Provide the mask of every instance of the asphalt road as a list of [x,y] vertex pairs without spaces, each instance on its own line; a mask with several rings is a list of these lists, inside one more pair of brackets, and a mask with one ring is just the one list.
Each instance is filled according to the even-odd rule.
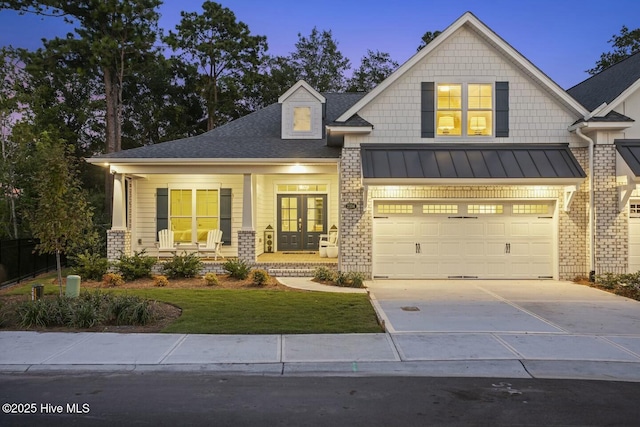
[[640,383],[561,380],[405,377],[276,377],[230,376],[190,373],[83,374],[65,373],[61,374],[0,374],[0,399],[3,406],[0,422],[2,426],[140,425],[275,426],[579,426],[637,426],[640,414]]

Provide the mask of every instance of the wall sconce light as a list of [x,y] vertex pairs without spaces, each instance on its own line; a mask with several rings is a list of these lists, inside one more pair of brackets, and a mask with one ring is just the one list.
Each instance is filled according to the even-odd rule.
[[454,117],[452,116],[443,116],[439,118],[438,125],[438,129],[442,131],[443,134],[447,134],[452,130],[454,129]]

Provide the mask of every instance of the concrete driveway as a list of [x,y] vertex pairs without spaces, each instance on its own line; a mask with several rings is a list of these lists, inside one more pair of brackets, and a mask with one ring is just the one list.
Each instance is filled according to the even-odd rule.
[[544,280],[376,280],[367,283],[375,307],[392,337],[402,360],[468,360],[473,359],[574,360],[640,362],[640,302],[621,297],[571,282]]

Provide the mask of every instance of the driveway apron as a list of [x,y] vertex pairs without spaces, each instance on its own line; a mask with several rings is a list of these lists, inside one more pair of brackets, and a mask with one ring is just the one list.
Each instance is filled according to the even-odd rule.
[[584,360],[632,362],[640,362],[640,302],[610,294],[596,289],[570,282],[549,280],[375,280],[367,283],[374,305],[396,345],[402,360],[466,360],[475,359]]

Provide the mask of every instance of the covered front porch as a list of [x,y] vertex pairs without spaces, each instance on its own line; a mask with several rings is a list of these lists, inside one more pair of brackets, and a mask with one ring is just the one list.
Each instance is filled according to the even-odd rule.
[[258,268],[312,268],[316,264],[337,265],[338,258],[321,258],[319,252],[319,242],[323,234],[337,233],[339,181],[334,161],[313,164],[257,165],[247,166],[252,173],[238,173],[241,167],[228,165],[205,168],[199,165],[192,165],[188,171],[181,167],[167,166],[161,170],[157,167],[110,165],[114,178],[113,224],[108,233],[108,255],[113,261],[123,253],[129,255],[144,250],[149,256],[170,257],[172,251],[158,251],[158,233],[166,228],[174,233],[175,253],[196,253],[206,239],[207,230],[220,229],[223,233],[223,243],[218,260],[202,258],[211,271],[218,271],[218,267],[225,259],[237,257]]

